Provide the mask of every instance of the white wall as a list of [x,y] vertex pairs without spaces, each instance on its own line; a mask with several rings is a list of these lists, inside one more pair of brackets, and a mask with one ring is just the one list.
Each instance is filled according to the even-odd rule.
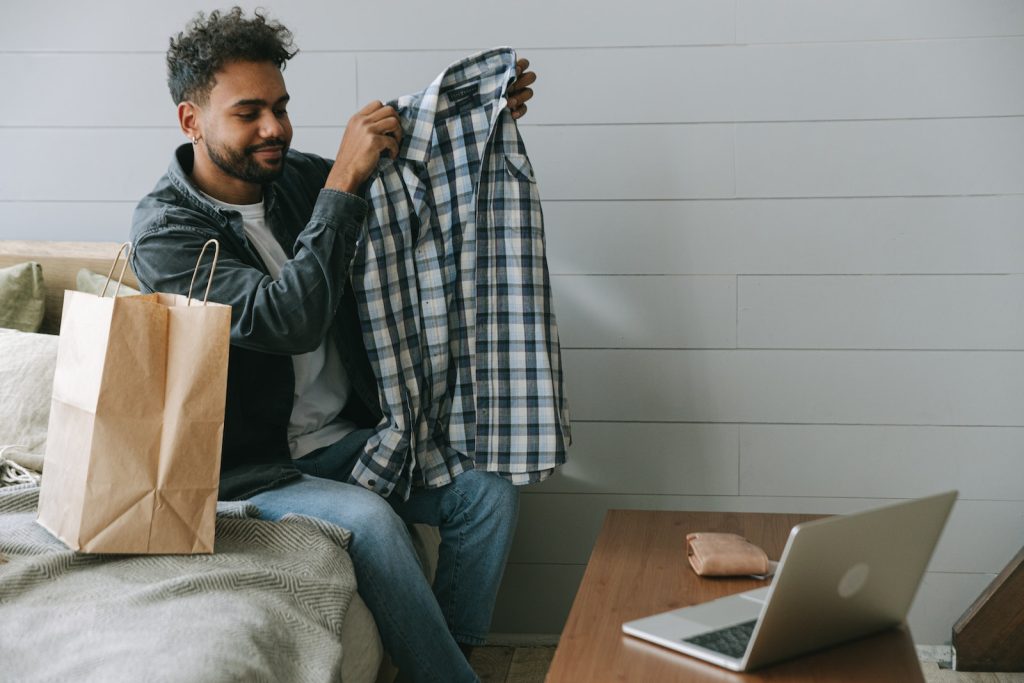
[[[293,29],[302,52],[287,69],[296,147],[332,156],[347,117],[366,101],[421,89],[448,63],[479,48],[509,44],[531,59],[541,79],[522,130],[539,178],[576,435],[570,464],[552,480],[524,492],[521,521],[493,627],[500,633],[558,633],[607,508],[841,512],[954,487],[962,494],[911,615],[918,642],[947,643],[952,623],[1024,542],[1024,87],[1024,3],[1014,0],[636,0],[632,2],[326,2],[291,0],[270,10]],[[164,81],[162,55],[168,40],[201,5],[195,2],[37,2],[0,8],[0,77],[6,97],[0,112],[0,235],[7,239],[122,240],[134,203],[162,173],[180,136]]]

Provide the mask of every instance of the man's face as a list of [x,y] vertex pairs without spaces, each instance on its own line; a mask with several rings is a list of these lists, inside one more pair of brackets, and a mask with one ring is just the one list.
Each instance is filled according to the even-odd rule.
[[208,102],[201,108],[202,136],[210,160],[227,175],[254,184],[266,184],[278,178],[283,171],[285,156],[292,140],[292,128],[287,112],[288,96],[280,69],[270,62],[238,62],[230,62],[216,74],[216,82],[210,93]]

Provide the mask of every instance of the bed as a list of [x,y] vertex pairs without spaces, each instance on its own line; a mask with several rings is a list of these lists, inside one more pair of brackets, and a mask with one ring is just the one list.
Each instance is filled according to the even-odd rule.
[[[4,680],[147,681],[321,681],[382,682],[392,680],[395,672],[384,656],[373,618],[358,594],[347,551],[348,532],[317,520],[296,516],[273,523],[255,519],[256,509],[245,503],[219,503],[214,554],[201,556],[102,556],[71,552],[34,522],[56,343],[64,289],[92,289],[102,281],[119,246],[111,243],[0,241],[0,274],[18,266],[21,279],[35,280],[37,300],[39,272],[46,292],[38,331],[0,329],[0,467],[7,476],[0,488],[0,661]],[[419,526],[410,530],[428,576],[436,565],[437,529]],[[0,301],[15,301],[0,277]],[[129,271],[124,284],[137,285]],[[22,263],[40,264],[28,271]]]

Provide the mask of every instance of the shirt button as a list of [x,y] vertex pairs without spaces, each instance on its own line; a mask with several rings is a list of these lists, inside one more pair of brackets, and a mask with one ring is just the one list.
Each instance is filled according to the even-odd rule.
[[367,485],[372,488],[376,486],[376,481],[372,479],[367,481]]

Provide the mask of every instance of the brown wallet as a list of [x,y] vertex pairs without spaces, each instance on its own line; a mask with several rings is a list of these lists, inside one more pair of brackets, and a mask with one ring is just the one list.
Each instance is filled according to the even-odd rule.
[[690,564],[698,575],[711,576],[766,575],[770,570],[769,561],[765,551],[738,534],[711,532],[687,533],[687,553]]

